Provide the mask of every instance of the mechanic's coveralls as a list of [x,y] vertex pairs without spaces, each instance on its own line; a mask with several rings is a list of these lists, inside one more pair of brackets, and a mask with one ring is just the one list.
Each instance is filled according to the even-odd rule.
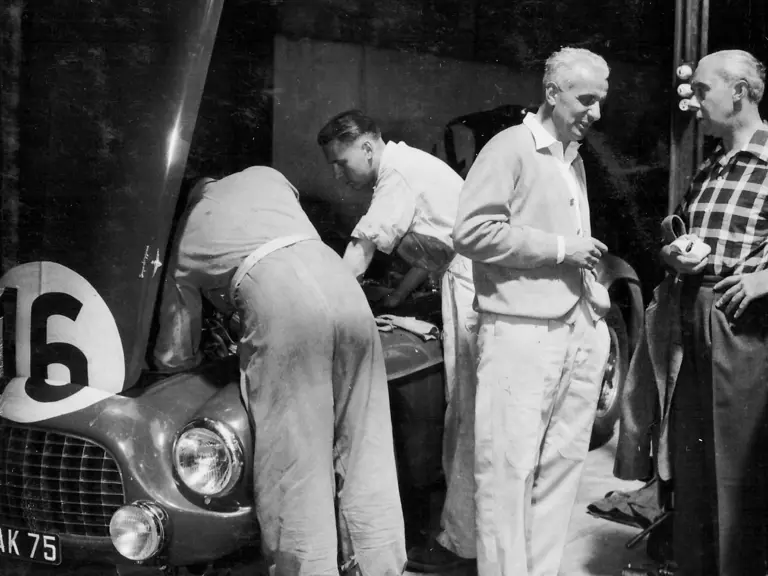
[[441,518],[442,533],[438,537],[440,544],[460,556],[467,558],[475,558],[474,451],[475,358],[475,332],[476,313],[472,307],[474,292],[471,261],[455,253],[451,236],[463,180],[447,164],[430,154],[402,143],[388,142],[382,156],[370,207],[352,232],[352,237],[370,240],[382,252],[389,254],[394,250],[410,265],[441,274],[444,359],[446,378],[446,394],[447,406],[443,446],[443,466],[447,482],[447,495]]
[[[343,564],[354,557],[363,576],[400,575],[406,563],[403,521],[395,467],[386,375],[380,339],[366,297],[340,257],[323,243],[299,205],[297,191],[279,172],[267,167],[254,167],[197,188],[198,197],[181,223],[163,293],[159,331],[154,355],[158,367],[181,370],[198,364],[201,324],[201,294],[216,302],[219,295],[227,292],[233,275],[247,257],[270,241],[288,236],[308,239],[274,251],[251,267],[245,265],[233,299],[244,329],[239,347],[241,376],[254,433],[254,484],[257,515],[266,557],[276,575],[338,575],[337,528]],[[334,506],[337,498],[338,524]]]

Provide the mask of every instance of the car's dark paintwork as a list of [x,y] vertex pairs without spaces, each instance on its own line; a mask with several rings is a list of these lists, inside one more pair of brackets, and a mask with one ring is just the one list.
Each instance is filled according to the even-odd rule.
[[[145,500],[158,503],[170,515],[168,542],[161,555],[149,561],[147,565],[184,565],[212,561],[258,541],[258,530],[253,513],[251,433],[247,413],[240,398],[237,358],[232,357],[205,365],[198,370],[165,378],[149,373],[133,388],[120,395],[116,395],[75,413],[63,415],[32,426],[90,439],[103,446],[118,463],[123,481],[126,503]],[[176,481],[172,465],[172,448],[175,437],[183,425],[197,417],[209,417],[224,423],[237,435],[244,449],[245,461],[243,477],[229,496],[208,501],[191,493]],[[422,402],[432,403],[437,397],[437,404],[431,411],[433,417],[442,407],[442,353],[439,340],[425,341],[411,333],[397,329],[381,334],[393,404],[400,406],[399,415],[408,411],[413,395],[418,397],[424,383],[430,381],[431,396],[420,395]],[[422,473],[419,455],[413,453],[424,448],[424,437],[432,438],[432,448],[439,448],[441,422],[425,422],[428,427],[420,426],[416,446],[407,433],[414,430],[413,414],[404,422],[395,414],[396,441],[401,447],[399,457],[407,461],[408,472],[416,481],[425,482],[425,476],[439,474],[439,466]],[[109,539],[61,536],[63,557],[68,561],[83,561],[122,564],[130,563],[116,553]]]
[[[44,422],[45,428],[91,439],[102,445],[117,460],[122,476],[126,503],[142,500],[156,502],[171,515],[171,532],[167,548],[159,560],[183,564],[216,558],[232,551],[253,537],[255,529],[251,507],[253,494],[247,489],[250,477],[247,467],[242,480],[231,495],[210,507],[195,499],[188,499],[174,479],[171,450],[177,433],[184,424],[199,415],[214,415],[233,430],[249,454],[250,436],[247,415],[239,399],[238,386],[230,379],[231,371],[227,367],[209,366],[202,370],[173,376],[149,387],[136,397],[116,395],[78,412],[61,416]],[[90,541],[62,536],[64,558],[92,554]]]
[[621,295],[625,300],[620,304],[625,307],[623,314],[627,329],[630,345],[630,351],[633,350],[641,335],[644,309],[643,304],[643,296],[639,277],[632,267],[625,261],[615,255],[608,253],[601,260],[596,268],[598,281],[609,289],[615,300],[617,286],[627,290],[626,294]]
[[18,262],[52,261],[66,266],[84,277],[107,303],[118,325],[125,356],[125,388],[135,385],[143,366],[157,293],[163,275],[151,263],[158,257],[163,263],[169,235],[215,37],[224,0],[190,0],[170,2],[127,1],[118,8],[107,3],[55,0],[24,5],[24,84],[21,95],[19,172],[20,202]]

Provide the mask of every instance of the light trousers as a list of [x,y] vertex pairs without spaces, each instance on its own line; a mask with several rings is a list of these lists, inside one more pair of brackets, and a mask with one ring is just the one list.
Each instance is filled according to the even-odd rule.
[[478,568],[480,576],[557,576],[564,548],[568,526],[588,448],[609,346],[609,336],[604,320],[594,322],[583,300],[563,319],[547,320],[481,313],[478,337],[478,382],[476,404],[476,456],[475,465],[478,544]]
[[242,281],[235,297],[245,330],[240,343],[241,376],[254,434],[254,485],[257,514],[265,557],[277,576],[339,576],[339,564],[356,563],[361,576],[395,576],[403,573],[406,561],[403,518],[396,474],[386,372],[380,338],[369,306],[361,288],[337,254],[319,241],[307,241],[272,253],[252,268]]
[[442,284],[443,350],[444,354],[446,410],[444,425],[442,465],[447,485],[446,499],[441,514],[441,532],[437,537],[441,545],[464,558],[476,558],[476,525],[474,463],[475,442],[474,437],[476,374],[476,335],[477,313],[473,310],[474,290],[471,261],[463,256],[457,256],[449,270],[443,275]]

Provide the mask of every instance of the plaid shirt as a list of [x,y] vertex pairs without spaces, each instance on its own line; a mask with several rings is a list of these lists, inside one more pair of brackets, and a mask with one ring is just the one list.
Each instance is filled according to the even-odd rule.
[[704,274],[723,276],[754,272],[768,267],[768,126],[757,130],[745,148],[727,154],[720,143],[702,165],[693,180],[688,195],[677,211],[688,225],[688,232],[695,234],[710,246],[711,252]]

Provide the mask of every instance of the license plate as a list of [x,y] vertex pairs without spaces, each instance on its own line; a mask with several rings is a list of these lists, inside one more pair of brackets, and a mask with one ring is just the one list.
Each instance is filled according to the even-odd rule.
[[61,550],[58,535],[0,526],[0,556],[53,565],[61,564]]

